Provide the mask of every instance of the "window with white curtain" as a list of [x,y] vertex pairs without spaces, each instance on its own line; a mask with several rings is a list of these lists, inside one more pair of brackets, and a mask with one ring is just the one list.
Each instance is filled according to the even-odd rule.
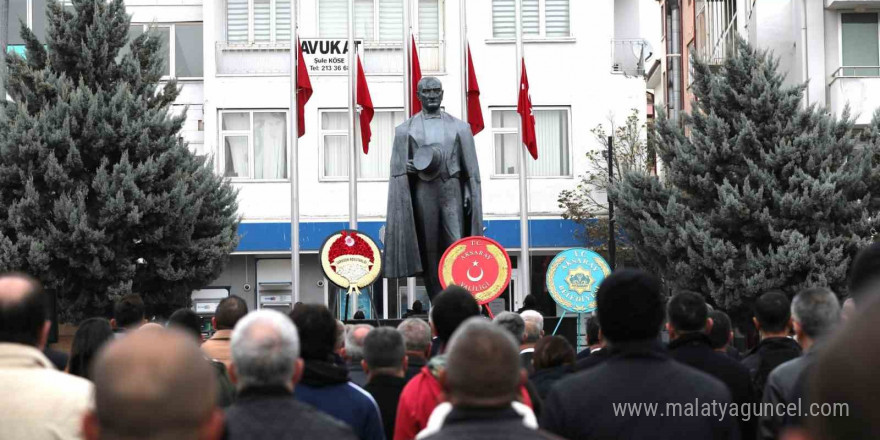
[[[569,129],[569,108],[543,107],[545,108],[532,108],[536,123],[536,134],[538,149],[538,160],[527,159],[529,177],[565,177],[570,176]],[[519,114],[513,109],[492,109],[492,128],[495,154],[493,174],[497,176],[518,175],[517,167],[518,156],[525,147],[517,143],[517,133]]]
[[[356,130],[356,144],[358,148],[358,179],[373,180],[383,180],[388,179],[390,172],[390,161],[395,127],[404,121],[404,114],[402,109],[377,109],[370,125],[372,133],[369,155],[362,154],[360,135],[360,131]],[[323,157],[322,178],[327,180],[344,179],[348,177],[349,164],[348,123],[348,110],[322,110],[321,115],[321,139],[323,151]]]
[[[570,0],[521,0],[521,22],[523,35],[533,37],[545,37],[550,38],[571,36],[570,27]],[[515,38],[516,27],[515,12],[515,0],[492,0],[493,38]]]
[[229,44],[264,44],[278,42],[289,42],[291,30],[291,0],[226,0],[226,39]]
[[225,177],[240,179],[265,180],[287,179],[287,111],[268,110],[252,111],[234,111],[222,111],[220,115],[221,130],[220,139],[223,150],[221,168]]
[[[199,22],[191,23],[149,24],[143,23],[130,25],[129,32],[129,42],[154,27],[154,31],[162,43],[161,55],[164,65],[163,76],[178,78],[203,78],[203,24]],[[127,43],[120,51],[118,56],[122,57],[130,51]]]

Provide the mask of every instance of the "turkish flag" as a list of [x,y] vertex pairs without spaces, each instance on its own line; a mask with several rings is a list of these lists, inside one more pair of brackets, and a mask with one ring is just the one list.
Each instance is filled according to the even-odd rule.
[[371,137],[371,132],[370,123],[374,114],[374,109],[369,90],[359,55],[357,56],[357,97],[356,101],[357,105],[361,107],[359,116],[360,124],[361,137],[364,153],[367,154]]
[[297,77],[296,81],[297,85],[297,115],[298,137],[302,137],[305,133],[305,106],[312,95],[313,91],[307,69],[305,64],[301,45],[297,37],[298,58],[297,65]]
[[474,68],[470,49],[468,44],[467,53],[468,71],[466,95],[467,99],[467,109],[468,113],[467,118],[471,128],[472,134],[475,135],[484,129],[484,122],[482,114],[480,99],[480,92]]
[[532,157],[537,160],[538,156],[535,126],[535,119],[532,110],[532,104],[529,91],[529,84],[527,76],[525,63],[523,57],[522,62],[522,70],[518,101],[517,111],[520,115],[521,119],[522,135],[523,143],[527,148]]
[[410,116],[413,116],[422,110],[421,104],[418,98],[418,83],[422,77],[416,44],[413,36],[412,38],[411,53],[412,62],[411,81],[411,103]]

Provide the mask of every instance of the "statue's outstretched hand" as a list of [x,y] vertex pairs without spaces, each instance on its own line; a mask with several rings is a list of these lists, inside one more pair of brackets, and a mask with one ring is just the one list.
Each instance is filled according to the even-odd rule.
[[415,167],[412,159],[411,159],[407,161],[406,169],[408,174],[416,174],[418,171]]

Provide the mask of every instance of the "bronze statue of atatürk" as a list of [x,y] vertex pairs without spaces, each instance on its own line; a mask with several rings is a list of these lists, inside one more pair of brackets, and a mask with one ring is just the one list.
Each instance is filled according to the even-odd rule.
[[396,128],[391,160],[385,241],[385,278],[398,278],[423,275],[430,299],[441,291],[438,273],[439,260],[447,247],[462,237],[483,235],[480,176],[473,138],[469,124],[440,110],[443,93],[441,82],[434,77],[424,77],[418,84],[418,98],[422,105],[423,110]]

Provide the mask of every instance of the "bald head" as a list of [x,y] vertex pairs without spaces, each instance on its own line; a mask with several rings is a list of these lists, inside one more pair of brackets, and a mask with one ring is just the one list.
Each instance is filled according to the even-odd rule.
[[98,436],[91,438],[116,439],[192,439],[209,437],[204,432],[215,417],[215,378],[212,369],[191,336],[174,329],[146,328],[108,344],[99,354],[93,372],[95,387],[95,414],[86,419],[86,433],[90,434],[89,421],[97,425]]
[[24,344],[40,348],[45,344],[47,325],[46,299],[41,285],[38,281],[27,275],[14,273],[0,275],[0,342]]
[[509,403],[515,399],[523,373],[520,364],[518,345],[509,331],[482,318],[477,317],[468,319],[455,333],[449,345],[444,384],[447,393],[453,405],[484,406],[499,406]]

